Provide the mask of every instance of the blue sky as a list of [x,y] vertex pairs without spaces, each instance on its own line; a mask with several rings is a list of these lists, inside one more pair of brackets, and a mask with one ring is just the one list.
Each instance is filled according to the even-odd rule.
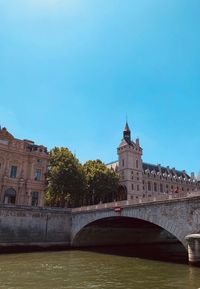
[[106,162],[117,159],[116,148],[120,141],[127,113],[133,139],[139,137],[144,151],[143,160],[147,162],[158,163],[197,173],[200,168],[200,123],[199,119],[200,105],[200,0],[63,0],[0,0],[0,123],[18,138],[27,138],[51,148],[56,145],[69,147],[81,161],[99,158]]

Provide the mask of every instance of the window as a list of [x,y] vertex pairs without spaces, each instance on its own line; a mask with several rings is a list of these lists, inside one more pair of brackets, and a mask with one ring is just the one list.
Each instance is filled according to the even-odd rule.
[[132,190],[134,190],[134,185],[132,183]]
[[139,185],[137,185],[137,191],[139,191]]
[[36,181],[40,181],[41,179],[41,170],[40,169],[36,169],[35,174],[35,179]]
[[12,188],[10,188],[5,191],[4,199],[4,203],[7,204],[15,204],[16,198],[16,191]]
[[148,182],[148,191],[151,191],[151,184],[152,183]]
[[160,191],[162,194],[163,190],[163,186],[164,185],[160,184]]
[[31,206],[38,206],[39,193],[37,192],[32,192],[32,197]]
[[138,160],[136,160],[136,168],[138,168]]
[[157,192],[157,185],[158,184],[154,183],[154,191]]
[[12,178],[16,178],[17,174],[17,166],[13,166],[11,167],[10,176]]
[[124,166],[124,159],[122,159],[122,166]]

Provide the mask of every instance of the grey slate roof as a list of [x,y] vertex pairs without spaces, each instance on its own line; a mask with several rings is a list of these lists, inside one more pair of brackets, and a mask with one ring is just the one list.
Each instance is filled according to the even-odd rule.
[[[171,174],[173,176],[184,177],[182,178],[187,177],[189,180],[190,176],[185,172],[181,171],[174,169],[173,169],[166,167],[160,166],[160,169],[162,174],[166,173],[167,174]],[[143,169],[144,171],[148,169],[151,171],[153,171],[153,169],[156,173],[159,172],[159,165],[150,164],[146,163],[143,163]]]

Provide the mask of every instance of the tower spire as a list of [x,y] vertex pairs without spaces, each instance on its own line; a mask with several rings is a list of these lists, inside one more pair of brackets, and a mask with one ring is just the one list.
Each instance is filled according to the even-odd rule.
[[124,131],[129,131],[130,132],[129,126],[127,120],[125,126]]
[[123,138],[128,142],[132,141],[131,140],[131,132],[129,128],[128,122],[126,121],[125,127],[123,133]]

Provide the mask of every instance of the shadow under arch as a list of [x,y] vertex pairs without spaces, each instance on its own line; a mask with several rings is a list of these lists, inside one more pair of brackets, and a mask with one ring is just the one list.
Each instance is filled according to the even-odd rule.
[[99,219],[88,224],[79,231],[75,236],[72,242],[72,246],[92,251],[132,257],[139,257],[151,259],[170,261],[183,263],[187,263],[187,251],[182,243],[172,234],[163,228],[151,222],[131,217],[115,216],[116,217],[111,217]]

